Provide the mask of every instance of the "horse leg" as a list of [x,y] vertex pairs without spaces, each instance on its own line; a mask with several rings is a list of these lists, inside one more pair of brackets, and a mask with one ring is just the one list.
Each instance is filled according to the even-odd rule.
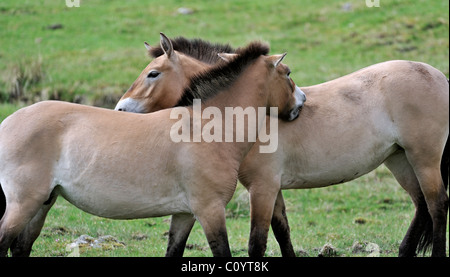
[[420,185],[421,190],[424,196],[427,205],[428,211],[431,216],[433,225],[432,256],[445,256],[446,227],[447,223],[448,202],[448,198],[440,171],[441,153],[436,153],[431,150],[435,148],[430,148],[426,149],[419,149],[415,151],[406,151],[406,155],[413,168]]
[[169,233],[168,245],[165,257],[182,257],[183,255],[187,240],[193,226],[195,222],[195,218],[190,214],[176,214],[172,216],[171,223]]
[[250,257],[263,257],[266,251],[268,234],[274,211],[275,202],[278,194],[281,194],[280,190],[274,191],[259,188],[249,190],[250,196],[251,229],[250,231],[249,246],[248,252]]
[[415,169],[419,182],[427,204],[428,210],[431,216],[433,224],[433,239],[432,256],[435,257],[445,256],[446,229],[448,206],[448,197],[443,185],[439,163],[436,167],[417,167]]
[[[402,242],[399,248],[399,257],[411,257],[416,255],[416,251],[424,247],[426,248],[426,242],[430,242],[432,234],[432,221],[427,209],[426,203],[418,181],[413,169],[407,159],[404,151],[401,150],[388,158],[385,162],[385,164],[392,173],[401,186],[408,192],[414,204],[416,209],[414,217]],[[417,247],[422,240],[421,247]]]
[[220,205],[221,201],[219,200],[214,202],[210,205],[206,205],[198,208],[193,207],[194,214],[196,218],[199,222],[203,229],[209,244],[211,250],[214,257],[231,257],[231,253],[229,245],[226,227],[225,213],[225,209],[224,205]]
[[282,194],[280,189],[275,204],[272,218],[271,223],[272,229],[280,247],[283,257],[295,257],[295,253],[290,237],[290,230],[286,213],[286,209],[284,201]]
[[39,236],[45,221],[47,215],[49,211],[56,201],[57,197],[53,196],[44,204],[38,212],[25,227],[25,228],[13,242],[10,248],[13,257],[29,257],[31,252],[33,243]]
[[9,249],[15,240],[23,230],[31,219],[36,215],[40,208],[42,204],[45,200],[40,201],[32,198],[22,199],[19,201],[13,201],[7,202],[6,211],[0,223],[0,257],[5,257]]

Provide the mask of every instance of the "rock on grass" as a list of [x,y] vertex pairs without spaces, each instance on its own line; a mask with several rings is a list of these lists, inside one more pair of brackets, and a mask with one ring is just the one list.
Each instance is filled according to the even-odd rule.
[[376,244],[371,242],[361,242],[357,241],[353,243],[352,248],[352,253],[365,253],[369,254],[366,256],[371,257],[379,257],[380,255],[380,249],[379,245]]
[[319,252],[318,257],[333,257],[338,256],[337,250],[334,246],[329,243],[326,243],[321,249]]
[[103,250],[110,250],[121,247],[125,247],[125,243],[121,242],[114,237],[110,235],[102,236],[96,239],[90,236],[86,235],[82,235],[76,239],[73,243],[71,243],[66,246],[66,250],[72,252],[76,251],[78,252],[80,248],[84,249],[91,248],[100,248]]

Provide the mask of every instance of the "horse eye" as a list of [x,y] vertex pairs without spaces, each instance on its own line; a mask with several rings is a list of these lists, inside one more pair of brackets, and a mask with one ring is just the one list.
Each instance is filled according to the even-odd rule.
[[153,70],[149,72],[147,76],[147,78],[155,78],[159,76],[160,74],[161,73],[155,70]]
[[289,77],[291,73],[290,69],[287,73],[288,78]]

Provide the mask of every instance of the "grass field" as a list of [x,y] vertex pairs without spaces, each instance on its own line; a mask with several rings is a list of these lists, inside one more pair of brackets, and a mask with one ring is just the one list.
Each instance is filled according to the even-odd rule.
[[[270,42],[272,54],[288,51],[288,55],[284,61],[292,70],[291,76],[298,86],[312,85],[335,78],[375,63],[393,59],[406,59],[429,63],[449,77],[449,2],[445,0],[380,0],[380,8],[368,8],[364,0],[332,1],[291,1],[271,0],[249,1],[238,0],[186,1],[174,0],[156,1],[82,0],[79,8],[67,8],[64,1],[3,0],[0,4],[0,121],[20,107],[42,100],[57,99],[111,108],[149,62],[143,42],[159,43],[159,31],[171,37],[180,36],[193,37],[240,46],[254,39]],[[323,189],[288,191],[284,192],[294,246],[299,256],[316,256],[323,245],[330,243],[336,248],[338,256],[367,256],[368,252],[353,253],[354,242],[378,244],[381,256],[396,256],[399,245],[413,216],[414,208],[409,198],[383,166],[375,171],[353,182]],[[50,213],[41,235],[34,245],[33,256],[66,256],[72,253],[65,247],[84,234],[96,238],[106,235],[112,235],[125,245],[117,244],[103,248],[80,248],[80,256],[164,256],[170,222],[168,217],[126,221],[115,221],[91,216],[76,209],[60,198]],[[227,225],[233,256],[246,256],[250,221],[247,194],[240,185],[227,210],[228,216]],[[212,256],[200,226],[196,224],[189,239],[185,256]],[[275,239],[271,233],[266,256],[281,256]],[[194,13],[185,15],[178,12],[179,7],[189,7]]]

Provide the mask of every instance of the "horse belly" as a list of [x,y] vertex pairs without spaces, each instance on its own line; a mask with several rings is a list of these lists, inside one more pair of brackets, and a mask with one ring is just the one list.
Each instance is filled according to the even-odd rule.
[[295,162],[292,162],[284,167],[281,182],[282,189],[299,189],[324,187],[347,182],[366,174],[375,169],[384,162],[386,158],[393,154],[398,149],[397,145],[389,141],[382,143],[381,141],[375,148],[372,144],[371,147],[356,146],[352,149],[340,149],[338,145],[329,145],[334,149],[329,149],[330,152],[325,151],[327,147],[322,148],[323,152],[321,154],[315,153],[304,153],[309,151],[307,150],[302,152],[300,156],[308,158]]
[[324,187],[344,183],[350,181],[359,177],[366,174],[376,168],[379,164],[375,166],[370,166],[360,167],[362,166],[347,167],[343,170],[337,166],[330,167],[308,172],[296,172],[290,171],[284,172],[282,179],[282,189],[303,189]]
[[115,219],[131,219],[163,216],[180,213],[187,213],[191,212],[185,196],[181,191],[172,191],[153,189],[148,191],[142,190],[132,187],[123,186],[123,188],[113,188],[110,184],[88,183],[61,183],[59,192],[65,199],[78,208],[88,213],[103,217]]
[[177,175],[162,165],[158,165],[157,159],[152,163],[136,154],[131,156],[130,160],[110,157],[104,153],[100,155],[94,155],[87,159],[78,158],[76,153],[71,151],[70,155],[64,155],[55,167],[54,172],[53,186],[58,187],[59,193],[72,204],[84,211],[99,216],[117,219],[130,219],[162,216],[179,213],[190,213],[187,197],[177,180]]

